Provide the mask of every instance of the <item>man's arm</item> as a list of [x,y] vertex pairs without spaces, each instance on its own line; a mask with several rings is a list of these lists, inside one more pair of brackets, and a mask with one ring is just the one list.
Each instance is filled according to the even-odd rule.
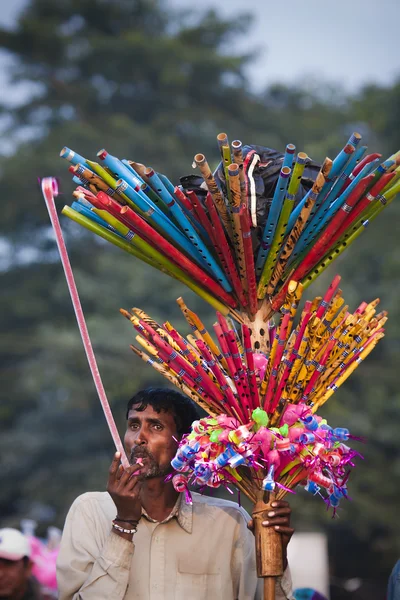
[[104,598],[123,599],[127,588],[131,563],[134,550],[134,544],[113,532],[111,522],[109,526],[109,531],[104,531],[100,516],[96,512],[93,500],[86,499],[84,495],[75,501],[68,513],[63,533],[57,564],[57,576],[59,592],[59,600],[100,600]]
[[116,529],[107,519],[94,499],[84,495],[76,500],[72,506],[67,517],[63,533],[57,565],[57,576],[60,595],[59,600],[96,600],[112,598],[118,600],[123,598],[127,588],[134,547],[132,540],[133,534],[121,531],[134,528],[141,516],[140,489],[141,485],[134,473],[140,469],[140,465],[132,465],[125,469],[120,465],[120,454],[116,453],[110,467],[107,490],[114,502],[116,511]]

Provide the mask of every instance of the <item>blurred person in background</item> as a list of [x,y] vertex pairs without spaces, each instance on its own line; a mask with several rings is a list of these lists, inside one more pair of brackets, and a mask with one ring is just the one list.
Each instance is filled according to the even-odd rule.
[[5,600],[47,600],[47,598],[43,595],[39,584],[32,574],[33,563],[31,559],[31,548],[28,540],[21,532],[16,529],[10,528],[4,528],[0,530],[0,599]]
[[[130,466],[125,470],[120,464],[120,456],[117,452],[110,467],[107,492],[88,492],[77,498],[68,513],[61,543],[57,571],[60,600],[147,600],[151,598],[166,600],[198,600],[206,598],[224,600],[253,600],[262,598],[262,582],[257,579],[254,537],[247,527],[252,525],[248,514],[238,504],[214,497],[193,493],[191,503],[187,503],[183,493],[178,493],[166,477],[174,471],[170,465],[182,436],[190,431],[192,422],[199,419],[195,405],[184,395],[174,390],[159,388],[152,388],[138,392],[127,404],[127,426],[124,443]],[[290,526],[290,508],[287,502],[276,502],[263,525],[281,532],[285,572],[276,582],[276,600],[292,600],[290,575],[286,558],[286,547],[293,532]]]
[[400,600],[400,559],[394,567],[390,576],[388,585],[387,596],[387,600]]
[[324,596],[317,591],[311,588],[298,588],[294,590],[294,599],[297,600],[327,600],[326,596]]

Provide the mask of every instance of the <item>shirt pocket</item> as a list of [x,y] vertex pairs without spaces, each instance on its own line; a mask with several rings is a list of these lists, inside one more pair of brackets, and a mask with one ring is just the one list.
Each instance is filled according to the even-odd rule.
[[222,596],[220,570],[213,564],[206,563],[197,557],[190,559],[180,559],[178,563],[178,568],[176,581],[175,600],[221,600]]

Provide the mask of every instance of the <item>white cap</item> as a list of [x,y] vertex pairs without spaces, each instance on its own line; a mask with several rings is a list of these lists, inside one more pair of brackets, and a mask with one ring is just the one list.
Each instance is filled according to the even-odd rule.
[[28,540],[19,530],[11,528],[0,529],[0,558],[6,559],[14,561],[19,560],[26,556],[29,557],[31,553],[30,545]]

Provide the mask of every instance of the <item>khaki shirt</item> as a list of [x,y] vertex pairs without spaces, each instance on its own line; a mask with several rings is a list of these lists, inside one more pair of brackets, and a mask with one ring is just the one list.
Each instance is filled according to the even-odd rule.
[[[247,527],[249,516],[244,509],[232,502],[193,493],[193,505],[187,504],[181,496],[170,516],[161,523],[153,521],[145,513],[131,542],[112,532],[111,520],[116,517],[116,507],[107,492],[89,492],[77,498],[68,513],[63,534],[57,567],[59,600],[262,600],[262,582],[256,577],[255,551],[254,537]],[[276,600],[292,599],[289,569],[276,583]]]

